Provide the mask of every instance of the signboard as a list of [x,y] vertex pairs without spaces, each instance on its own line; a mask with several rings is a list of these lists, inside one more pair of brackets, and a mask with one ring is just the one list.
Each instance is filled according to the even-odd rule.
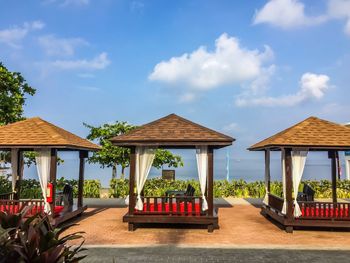
[[169,180],[175,180],[175,170],[162,170],[162,179]]

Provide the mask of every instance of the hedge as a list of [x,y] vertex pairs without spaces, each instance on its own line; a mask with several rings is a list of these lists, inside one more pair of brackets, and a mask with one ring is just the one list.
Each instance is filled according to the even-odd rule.
[[[214,197],[220,197],[263,198],[265,194],[265,186],[263,181],[249,182],[242,180],[234,180],[230,181],[222,180],[216,180],[214,183]],[[157,178],[146,180],[144,191],[145,196],[164,196],[167,190],[185,190],[190,183],[196,190],[195,194],[200,196],[199,180],[177,180],[171,181]],[[327,180],[323,180],[319,181],[303,181],[300,187],[302,190],[302,184],[307,183],[315,190],[315,198],[331,198],[332,196],[331,182]],[[129,191],[129,181],[126,179],[112,179],[110,182],[110,196],[115,198],[127,196]],[[350,198],[350,181],[337,181],[337,194],[338,198]],[[282,182],[275,181],[271,183],[271,193],[276,195],[282,197],[283,193],[282,186]]]
[[[38,180],[30,179],[23,179],[21,182],[21,191],[20,196],[24,199],[33,199],[42,198],[41,188]],[[84,180],[83,196],[89,198],[99,198],[100,194],[101,184],[99,180]],[[64,185],[67,183],[73,186],[73,196],[77,198],[78,190],[78,180],[68,180],[63,177],[57,180],[57,190],[63,190]],[[11,192],[11,187],[12,183],[4,177],[0,175],[0,193]]]

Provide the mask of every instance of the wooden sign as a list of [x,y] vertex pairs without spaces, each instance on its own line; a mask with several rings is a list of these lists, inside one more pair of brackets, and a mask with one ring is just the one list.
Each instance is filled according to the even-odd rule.
[[175,170],[162,170],[162,179],[167,180],[175,180]]

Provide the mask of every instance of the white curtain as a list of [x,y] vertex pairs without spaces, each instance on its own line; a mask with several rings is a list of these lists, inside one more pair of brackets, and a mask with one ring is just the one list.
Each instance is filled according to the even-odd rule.
[[293,182],[294,202],[294,216],[299,218],[302,214],[298,203],[297,200],[298,191],[301,180],[305,166],[306,159],[308,152],[307,150],[296,149],[295,151],[293,148],[292,155],[292,174]]
[[345,159],[346,175],[346,179],[349,180],[350,180],[350,156],[345,153]]
[[16,181],[18,180],[18,158],[19,150],[17,149],[11,149],[11,161],[12,179],[12,190],[14,193],[16,185]]
[[[143,203],[141,197],[141,192],[145,183],[153,163],[155,155],[155,150],[154,148],[144,147],[136,147],[136,164],[135,162],[136,169],[135,173],[136,181],[137,199],[135,208],[138,210],[143,210]],[[132,189],[130,191],[132,194]]]
[[286,178],[285,161],[285,151],[282,147],[281,152],[281,156],[282,174],[283,192],[283,201],[282,214],[286,214],[287,210],[286,190]]
[[207,180],[208,168],[208,147],[206,146],[199,146],[197,147],[196,148],[196,153],[197,165],[199,180],[202,196],[203,201],[202,206],[202,210],[204,211],[208,210],[208,206],[207,201],[205,197],[206,184]]
[[263,202],[264,204],[268,205],[268,194],[269,196],[268,186],[270,179],[270,151],[268,148],[265,153],[265,189],[266,193]]
[[51,209],[50,205],[47,201],[47,185],[49,181],[50,169],[50,161],[51,157],[50,150],[44,149],[42,150],[37,151],[37,156],[35,157],[37,166],[37,170],[43,196],[43,199],[45,204],[44,211],[49,214],[51,214]]

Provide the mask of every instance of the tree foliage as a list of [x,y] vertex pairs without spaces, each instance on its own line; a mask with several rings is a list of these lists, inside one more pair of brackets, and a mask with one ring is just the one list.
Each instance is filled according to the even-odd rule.
[[153,167],[159,169],[166,165],[169,167],[175,167],[173,168],[182,167],[184,164],[182,159],[180,155],[175,155],[171,152],[167,150],[161,149],[157,149],[156,152],[155,158],[153,162]]
[[[24,113],[24,108],[26,99],[26,95],[34,96],[36,90],[28,84],[19,72],[10,72],[0,61],[0,126],[5,125],[25,119],[23,115]],[[25,161],[28,166],[35,161],[34,153],[25,152]],[[7,151],[5,158],[1,158],[6,162],[10,162],[10,155]]]
[[34,96],[36,90],[29,85],[19,72],[10,72],[0,61],[0,126],[15,122],[24,119],[23,114],[24,110],[23,108],[25,104],[26,99],[26,95]]
[[[94,153],[88,160],[89,163],[98,163],[102,168],[107,167],[112,167],[112,178],[116,178],[117,165],[120,165],[122,169],[121,178],[124,178],[124,174],[125,168],[129,166],[130,162],[130,149],[122,147],[115,146],[110,142],[110,138],[124,134],[138,127],[125,122],[118,121],[111,124],[104,124],[97,127],[84,123],[84,126],[90,129],[87,139],[95,141],[103,148],[99,151]],[[181,156],[175,155],[170,152],[170,151],[162,149],[157,149],[155,159],[153,165],[154,167],[159,168],[166,164],[170,167],[174,167],[183,166],[183,162]]]

